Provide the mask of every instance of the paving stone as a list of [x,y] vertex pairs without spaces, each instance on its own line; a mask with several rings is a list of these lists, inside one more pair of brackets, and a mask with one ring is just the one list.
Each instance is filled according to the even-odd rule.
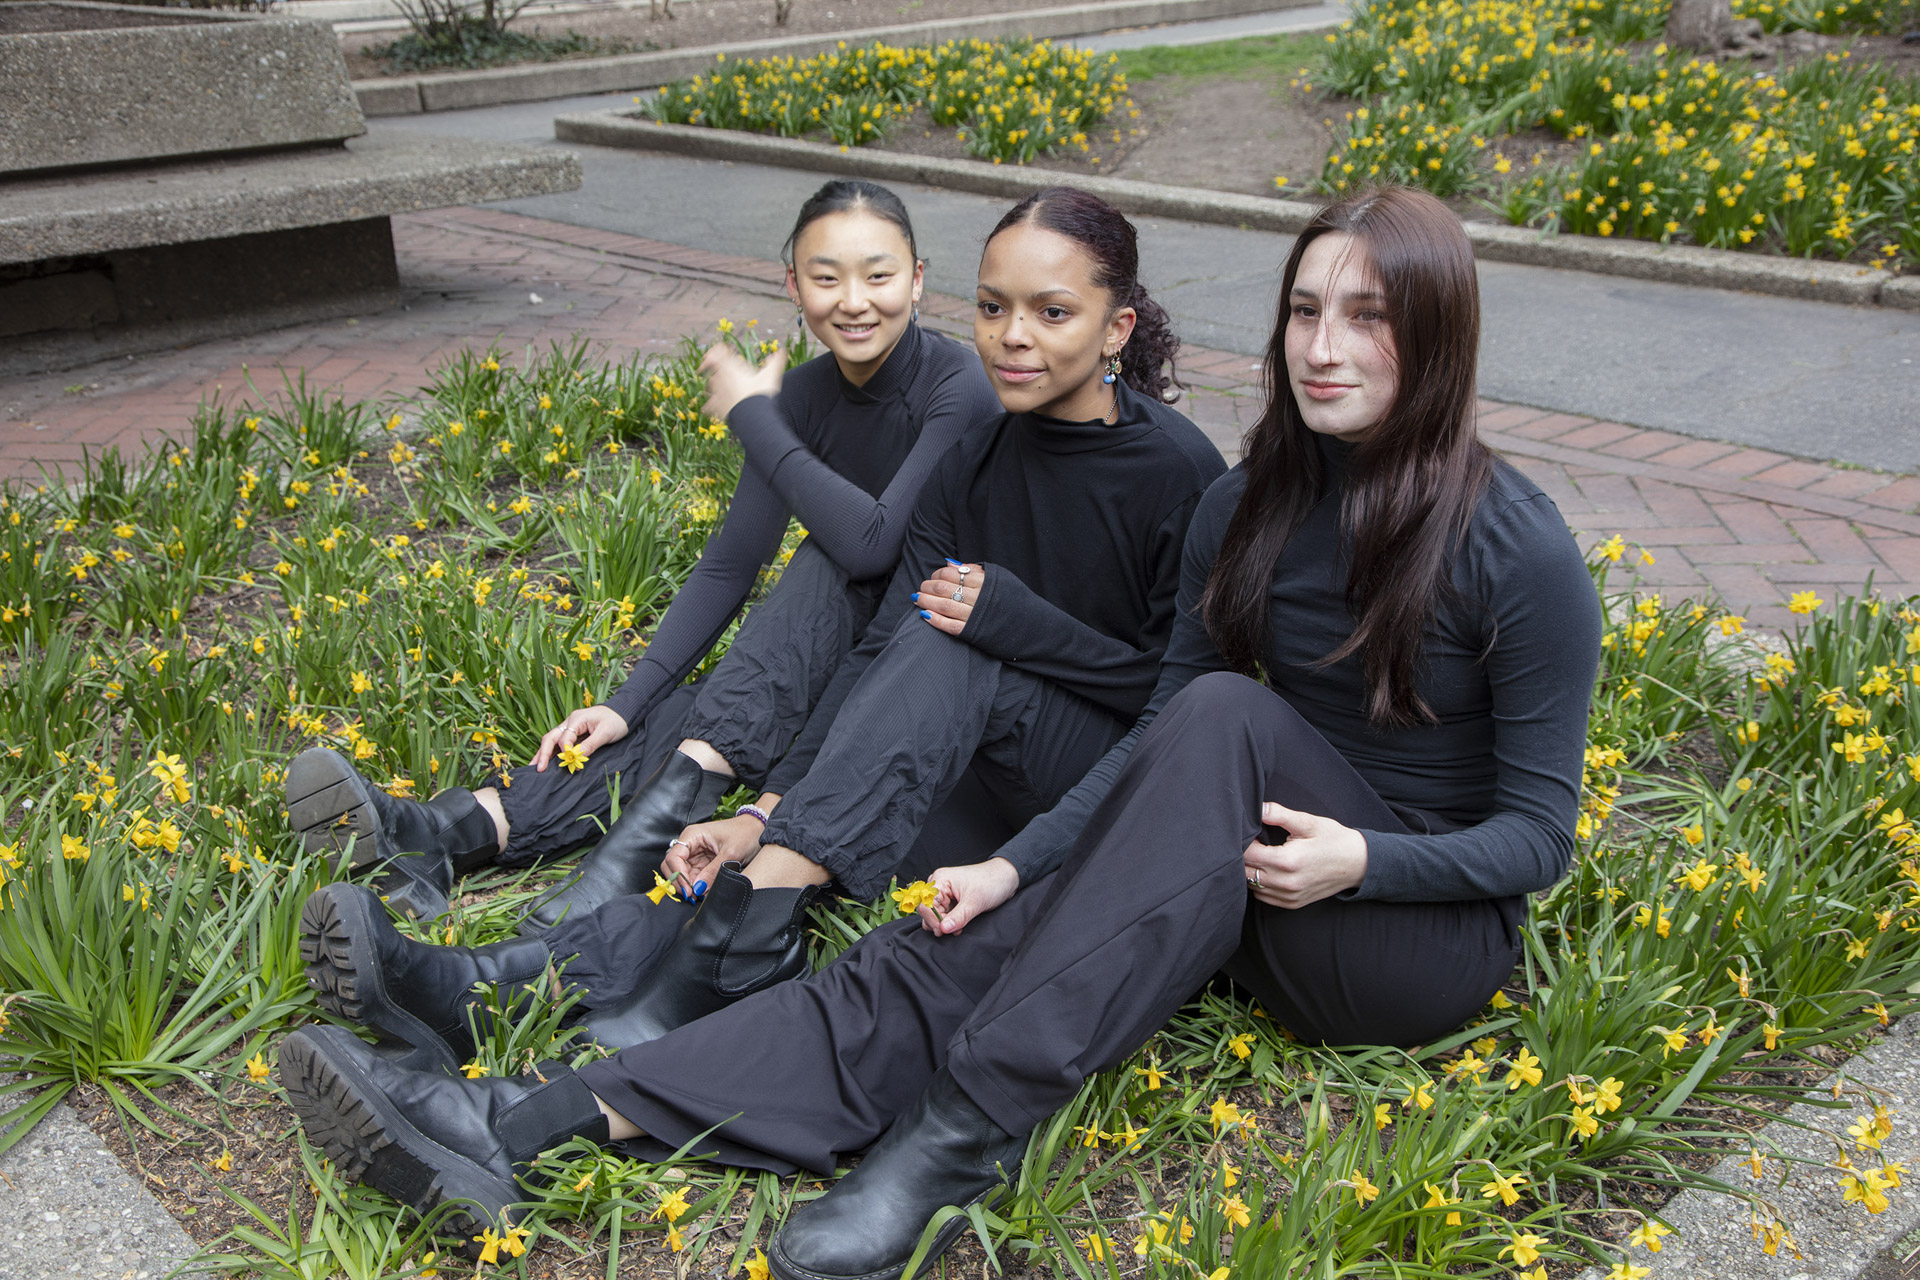
[[[449,351],[495,343],[509,353],[583,335],[617,358],[669,349],[685,334],[707,331],[721,315],[783,335],[793,328],[779,264],[492,210],[468,208],[400,215],[394,223],[406,308],[223,341],[41,377],[11,379],[0,391],[0,476],[35,477],[40,465],[70,465],[83,449],[134,448],[168,428],[181,430],[204,394],[246,394],[248,376],[265,393],[278,389],[281,369],[296,370],[351,397],[406,396]],[[1873,522],[1920,505],[1920,477],[1891,477],[1527,406],[1480,400],[1479,429],[1554,500],[1587,547],[1614,533],[1655,550],[1656,565],[1643,567],[1647,587],[1720,594],[1758,626],[1790,623],[1783,602],[1794,589],[1858,590],[1871,571],[1884,590],[1920,580],[1920,538]],[[1181,407],[1229,454],[1263,407],[1261,361],[1189,345],[1180,364],[1190,389]],[[923,323],[965,338],[973,311],[968,299],[932,293],[922,300]],[[1791,485],[1824,498],[1821,512],[1726,491],[1740,477],[1773,486],[1783,500]],[[76,382],[90,387],[82,396],[64,394]]]

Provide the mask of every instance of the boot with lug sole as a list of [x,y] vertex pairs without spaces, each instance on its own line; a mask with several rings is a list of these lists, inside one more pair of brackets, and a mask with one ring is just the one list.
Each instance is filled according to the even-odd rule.
[[[979,1109],[943,1066],[919,1100],[901,1115],[854,1169],[823,1196],[798,1210],[772,1240],[768,1255],[772,1272],[783,1280],[897,1280],[902,1277],[927,1225],[943,1207],[966,1208],[982,1201],[1018,1174],[1027,1146],[1027,1136],[1010,1134]],[[964,1212],[951,1217],[934,1236],[914,1276],[925,1275],[971,1223]]]
[[608,1142],[608,1122],[585,1085],[561,1062],[541,1063],[530,1077],[463,1080],[397,1066],[343,1028],[306,1026],[286,1038],[277,1053],[281,1080],[310,1140],[322,1149],[343,1177],[375,1187],[425,1215],[443,1202],[463,1202],[467,1228],[505,1226],[528,1199],[518,1181],[538,1154],[575,1136]]
[[310,896],[302,911],[300,950],[318,1004],[336,1018],[372,1029],[382,1040],[409,1045],[415,1051],[404,1060],[411,1066],[452,1074],[475,1053],[468,1009],[479,1005],[472,989],[479,983],[500,984],[505,999],[514,987],[558,985],[549,975],[552,957],[543,939],[515,938],[481,947],[438,946],[411,940],[395,929],[380,899],[365,886],[338,883],[321,887]]
[[802,888],[755,888],[734,862],[719,866],[714,883],[632,1000],[619,1007],[590,1012],[582,1022],[590,1035],[605,1047],[619,1049],[646,1042],[778,982],[805,976],[809,972],[806,939],[808,909],[823,891],[822,885]]
[[685,827],[711,816],[721,797],[735,784],[732,778],[705,770],[697,761],[675,749],[652,776],[643,782],[599,844],[580,861],[575,873],[536,902],[520,923],[523,934],[550,930],[564,918],[579,919],[614,898],[648,891],[669,845]]
[[499,847],[494,821],[468,789],[451,787],[426,802],[394,798],[362,776],[344,756],[329,748],[313,748],[299,755],[288,767],[285,789],[289,825],[300,834],[308,852],[337,851],[345,855],[350,846],[350,868],[358,872],[384,863],[388,870],[381,887],[399,911],[431,919],[449,910],[448,897],[455,879],[493,862]]

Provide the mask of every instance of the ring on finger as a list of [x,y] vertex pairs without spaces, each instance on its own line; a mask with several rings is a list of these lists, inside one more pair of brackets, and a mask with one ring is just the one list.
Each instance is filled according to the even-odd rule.
[[951,599],[956,602],[963,602],[964,597],[964,593],[963,589],[957,587],[952,594]]
[[1256,891],[1261,887],[1261,870],[1256,867],[1249,883]]

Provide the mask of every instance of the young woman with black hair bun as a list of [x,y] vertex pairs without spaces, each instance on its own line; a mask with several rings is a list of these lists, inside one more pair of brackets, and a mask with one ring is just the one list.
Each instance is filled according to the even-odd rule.
[[[909,513],[935,462],[967,429],[1000,409],[972,351],[917,325],[923,271],[907,209],[892,191],[867,181],[831,181],[804,202],[785,247],[787,291],[805,327],[827,351],[784,375],[784,350],[756,370],[723,345],[707,354],[708,415],[728,422],[746,457],[725,517],[628,678],[604,703],[574,712],[547,733],[530,765],[511,770],[499,787],[449,788],[425,803],[390,798],[331,749],[309,750],[290,765],[286,781],[289,821],[311,848],[353,846],[354,867],[384,867],[387,901],[411,915],[438,916],[457,877],[483,866],[528,867],[599,840],[579,872],[533,909],[531,932],[583,917],[606,900],[648,888],[671,839],[710,815],[720,795],[742,782],[759,786],[799,733],[838,663],[861,637],[899,555]],[[791,517],[808,531],[769,597],[750,611],[730,651],[697,687],[681,686],[728,625],[779,548]],[[603,841],[598,839],[611,810],[608,781],[618,775],[622,817]],[[588,764],[573,774],[554,761],[568,745],[585,752]]]
[[[1182,552],[1193,510],[1226,465],[1200,429],[1168,405],[1177,340],[1141,285],[1134,229],[1114,208],[1086,193],[1056,187],[1015,205],[987,239],[980,266],[974,345],[1004,410],[953,447],[924,486],[888,596],[862,642],[840,666],[801,738],[767,783],[779,799],[756,847],[740,848],[736,834],[692,828],[668,864],[713,886],[664,954],[650,950],[619,971],[546,938],[566,980],[586,988],[584,1030],[605,1046],[640,1046],[575,1073],[543,1063],[540,1080],[464,1080],[396,1065],[341,1028],[303,1028],[282,1045],[281,1074],[309,1132],[341,1169],[421,1207],[463,1197],[494,1218],[522,1199],[513,1173],[541,1149],[576,1134],[634,1140],[636,1153],[663,1155],[659,1140],[715,1107],[687,1136],[721,1126],[700,1149],[762,1167],[822,1167],[875,1139],[926,1084],[949,1030],[972,998],[965,987],[947,987],[920,1011],[881,988],[869,1022],[856,989],[873,961],[895,953],[861,944],[809,981],[784,981],[804,973],[806,909],[829,880],[857,898],[880,894],[967,769],[986,781],[982,802],[1014,830],[1056,805],[1124,736],[1150,698],[1175,616]],[[367,987],[383,992],[390,1031],[451,1021],[408,981],[418,954],[464,952],[401,941],[376,949]],[[976,950],[973,931],[939,940],[920,975],[938,988],[942,958]],[[644,894],[594,911],[590,927],[629,921],[651,909]],[[982,891],[1017,871],[1001,861],[982,872]],[[735,1032],[724,1044],[703,1030],[723,1017]],[[782,1028],[797,1017],[793,1058]],[[638,1071],[625,1055],[647,1051]]]

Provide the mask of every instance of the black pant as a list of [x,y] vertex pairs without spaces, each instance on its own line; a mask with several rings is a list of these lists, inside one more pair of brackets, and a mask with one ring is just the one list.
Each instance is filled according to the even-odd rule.
[[1106,708],[995,658],[910,616],[903,621],[845,700],[805,777],[785,794],[764,834],[764,842],[793,849],[830,872],[850,896],[869,899],[884,890],[919,837],[934,806],[946,798],[969,768],[982,780],[999,814],[1014,830],[1050,808],[1102,757],[1128,728]]
[[616,778],[623,806],[682,739],[706,740],[729,764],[744,785],[758,787],[794,741],[839,664],[861,638],[878,605],[886,578],[851,583],[843,570],[809,540],[801,543],[767,598],[750,611],[723,658],[705,678],[664,698],[623,740],[600,747],[577,774],[552,764],[542,773],[527,765],[510,771],[499,789],[509,828],[508,847],[497,861],[506,866],[524,866],[560,856],[597,840],[611,813],[610,779]]
[[1308,1042],[1413,1044],[1446,1033],[1472,1015],[1513,969],[1519,940],[1495,901],[1400,903],[1330,899],[1290,912],[1251,901],[1240,855],[1262,831],[1258,808],[1267,799],[1362,828],[1400,832],[1407,826],[1287,702],[1240,676],[1202,676],[1171,702],[1137,747],[1061,869],[952,937],[937,938],[909,919],[878,929],[813,978],[772,988],[662,1038],[582,1069],[588,1088],[650,1135],[633,1152],[654,1157],[718,1125],[695,1149],[727,1163],[780,1171],[825,1171],[878,1138],[944,1063],[975,1102],[1010,1132],[1028,1129],[1071,1100],[1087,1076],[1123,1062],[1223,965],[1254,992],[1277,1021]]

